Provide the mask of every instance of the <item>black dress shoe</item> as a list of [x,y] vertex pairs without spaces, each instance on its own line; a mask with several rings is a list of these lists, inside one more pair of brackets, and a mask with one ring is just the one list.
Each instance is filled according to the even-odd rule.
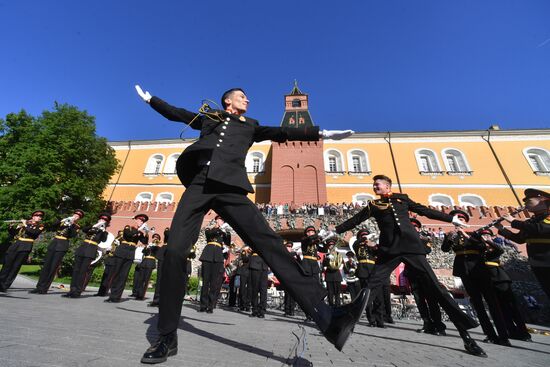
[[257,313],[253,312],[248,316],[251,317],[257,317],[258,316]]
[[263,314],[258,314],[257,317],[260,318],[265,318],[265,315]]
[[435,330],[433,333],[433,335],[440,336],[445,336],[447,335],[445,330]]
[[97,297],[103,297],[107,296],[107,294],[101,293],[97,293],[92,296]]
[[378,323],[377,322],[376,327],[381,328],[387,328],[387,326],[383,323]]
[[505,338],[507,339],[500,338],[497,342],[498,345],[509,347],[512,347],[512,345],[509,340],[509,339]]
[[321,329],[326,339],[330,342],[340,351],[353,331],[355,325],[359,320],[364,311],[368,301],[370,291],[364,287],[352,303],[337,307],[331,309],[330,322],[326,327]]
[[147,306],[150,307],[158,307],[159,305],[159,303],[154,301],[150,302],[149,302]]
[[433,334],[434,333],[434,329],[427,327],[422,327],[421,329],[417,329],[416,332],[419,333]]
[[464,346],[466,351],[470,354],[480,357],[487,358],[487,355],[482,348],[478,346],[474,339],[469,338],[464,340]]
[[200,308],[196,311],[200,312],[204,312],[208,309],[204,308],[200,307],[202,308]]
[[395,320],[394,322],[393,318],[390,317],[384,320],[385,322],[386,323],[391,324],[395,324]]
[[109,303],[120,303],[121,301],[121,299],[119,298],[117,299],[109,298],[105,300],[104,301],[104,302]]
[[67,294],[63,294],[62,297],[69,298],[71,297],[72,293],[65,293]]
[[35,289],[37,288],[31,290],[27,293],[35,294],[38,294],[40,292],[39,289]]
[[136,297],[135,300],[141,301],[145,300],[145,297]]
[[140,363],[152,364],[161,363],[166,361],[169,356],[177,355],[177,335],[176,331],[173,332],[164,336],[160,336],[156,343],[147,349],[142,358]]
[[7,293],[7,288],[0,284],[0,292],[3,293]]
[[80,294],[70,294],[70,295],[69,297],[74,299],[75,298],[80,298]]
[[212,314],[213,312],[213,310],[211,309],[206,309],[206,313]]

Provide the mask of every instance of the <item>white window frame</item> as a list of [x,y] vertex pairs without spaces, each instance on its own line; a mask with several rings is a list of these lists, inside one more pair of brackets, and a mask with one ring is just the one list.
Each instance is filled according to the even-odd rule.
[[[479,195],[470,193],[463,193],[465,194],[460,194],[458,197],[459,202],[459,206],[467,207],[470,206],[479,207],[483,206],[487,206],[486,203],[485,199]],[[470,204],[472,203],[465,203],[463,200],[464,197],[468,197],[467,196],[476,198],[480,200],[482,204],[478,206],[472,205]]]
[[[449,147],[442,149],[441,154],[445,167],[447,174],[452,175],[460,174],[461,175],[472,175],[472,170],[467,159],[465,154],[459,149],[453,147]],[[458,170],[452,170],[448,162],[447,153],[457,157],[457,154],[453,154],[453,151],[457,153],[460,157],[464,166],[463,169],[460,166],[460,162],[455,160]]]
[[[326,174],[342,174],[346,169],[345,165],[344,156],[341,151],[338,150],[333,148],[331,148],[324,151],[324,160],[325,170]],[[330,156],[334,156],[336,160],[336,171],[330,171],[329,161],[329,157],[332,157]]]
[[[162,192],[158,194],[157,193],[156,200],[154,201],[161,203],[172,203],[174,200],[174,194],[170,192]],[[170,199],[169,200],[163,199],[161,199],[161,195],[170,195]]]
[[[348,151],[347,150],[347,155],[349,171],[348,172],[349,174],[362,175],[368,175],[371,173],[370,166],[369,157],[367,152],[361,149],[353,149]],[[355,171],[353,161],[354,156],[358,156],[360,162],[361,170],[357,172]]]
[[429,196],[428,201],[430,206],[439,207],[441,207],[441,205],[434,205],[434,197],[440,196],[441,197],[445,197],[449,199],[450,203],[451,203],[450,208],[454,207],[455,203],[454,204],[454,199],[450,196],[446,194],[440,193],[435,193],[430,195]]
[[[535,152],[528,152],[531,150],[538,150],[547,155],[547,160],[550,161],[550,153],[547,149],[540,147],[528,147],[523,149],[523,153],[532,171],[537,175],[550,175],[550,163],[546,162],[543,157],[540,157],[540,154]],[[529,156],[532,154],[536,154],[541,158],[541,162],[540,162],[545,170],[541,171],[536,167],[533,164]]]
[[[153,198],[153,193],[151,192],[141,192],[137,194],[135,200],[137,202],[152,202]],[[140,196],[144,194],[150,195],[151,198],[148,200],[142,200],[141,201]]]
[[169,155],[164,166],[163,174],[166,175],[173,175],[177,174],[176,169],[176,164],[177,160],[181,154],[182,153],[174,153],[170,155]]
[[[437,154],[432,150],[428,148],[420,148],[415,151],[415,156],[417,163],[418,168],[421,175],[430,175],[434,176],[443,174],[439,160]],[[430,165],[435,165],[435,167],[430,167],[431,170],[429,171],[424,170],[421,158],[423,156],[432,157],[431,161],[428,157]],[[425,152],[429,152],[431,154],[426,154]]]
[[[163,154],[159,153],[154,153],[149,157],[144,171],[144,175],[155,176],[159,175],[162,171],[163,166],[165,162],[165,157]],[[157,164],[158,158],[154,158],[156,157],[160,157],[161,158],[160,165],[158,172],[155,169]]]
[[[249,151],[246,157],[245,163],[246,169],[248,174],[261,174],[265,172],[265,154],[261,151]],[[260,159],[259,169],[256,173],[254,170],[254,161],[255,157]]]
[[357,193],[353,195],[352,196],[352,202],[355,206],[356,203],[363,204],[363,202],[366,200],[360,200],[357,198],[365,196],[368,197],[368,200],[374,200],[375,196],[369,193],[365,193],[361,192],[363,193]]

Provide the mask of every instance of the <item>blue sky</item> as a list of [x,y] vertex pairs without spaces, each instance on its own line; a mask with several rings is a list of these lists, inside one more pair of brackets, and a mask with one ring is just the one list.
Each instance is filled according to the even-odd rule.
[[[0,43],[3,47],[0,62],[0,117],[24,109],[35,116],[52,107],[55,101],[73,104],[97,117],[98,134],[113,140],[134,140],[178,137],[182,125],[165,120],[137,97],[133,85],[138,82],[143,88],[175,105],[196,110],[204,97],[218,101],[222,91],[235,86],[244,88],[252,102],[248,114],[266,125],[278,126],[283,116],[283,96],[292,89],[294,78],[310,97],[310,110],[315,123],[325,129],[349,128],[359,131],[406,131],[484,129],[495,123],[506,129],[550,127],[550,1],[474,1],[419,0],[339,1],[143,1],[139,0],[51,1],[0,0]],[[188,131],[186,137],[196,136]]]

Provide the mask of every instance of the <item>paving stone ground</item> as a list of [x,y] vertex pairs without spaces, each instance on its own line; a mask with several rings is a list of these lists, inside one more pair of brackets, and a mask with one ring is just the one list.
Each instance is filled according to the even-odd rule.
[[[198,313],[195,303],[185,301],[179,331],[179,353],[160,366],[398,366],[463,366],[470,367],[500,366],[550,366],[550,336],[534,335],[532,343],[515,341],[512,348],[482,344],[489,358],[474,357],[464,352],[462,343],[455,329],[448,323],[448,337],[441,337],[419,334],[413,331],[421,326],[417,321],[400,320],[386,329],[370,328],[361,320],[342,352],[335,350],[310,323],[304,323],[302,317],[286,318],[278,311],[269,312],[265,319],[250,318],[245,314],[220,308],[212,314]],[[88,290],[79,300],[60,297],[65,291],[53,288],[48,295],[28,294],[35,284],[28,279],[19,276],[8,294],[0,294],[0,367],[62,366],[119,367],[141,365],[138,359],[156,336],[156,309],[147,307],[147,302],[130,300],[117,304],[104,303],[102,298],[92,296],[95,290]],[[471,332],[475,339],[482,340],[483,336],[478,328]]]

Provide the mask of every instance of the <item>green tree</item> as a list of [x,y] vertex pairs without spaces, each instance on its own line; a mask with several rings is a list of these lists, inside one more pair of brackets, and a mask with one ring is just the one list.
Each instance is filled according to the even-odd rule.
[[[27,218],[33,210],[40,209],[46,211],[45,222],[50,223],[61,217],[71,215],[70,211],[81,207],[86,213],[83,223],[94,221],[95,217],[105,206],[102,194],[110,178],[119,169],[114,151],[107,143],[106,139],[96,135],[95,118],[74,106],[55,103],[53,111],[44,111],[39,117],[33,117],[24,111],[8,114],[4,120],[0,119],[0,220]],[[5,223],[1,228],[0,240],[5,241],[7,236]]]

